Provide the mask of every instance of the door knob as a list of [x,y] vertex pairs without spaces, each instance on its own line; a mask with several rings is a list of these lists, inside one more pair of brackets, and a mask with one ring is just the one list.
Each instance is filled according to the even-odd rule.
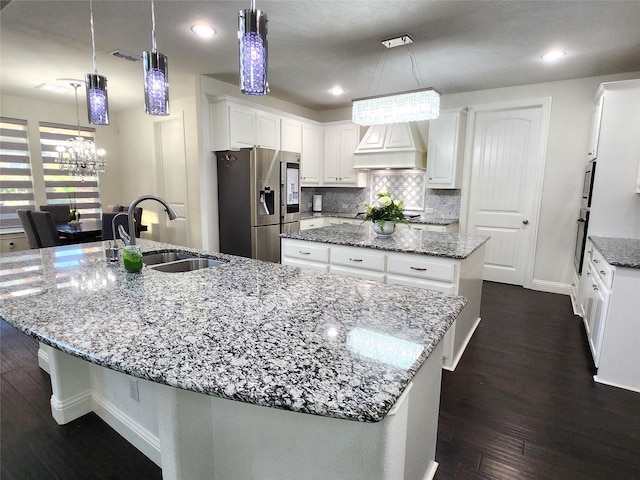
[[526,225],[530,222],[527,220],[523,220],[522,224],[523,223],[525,225]]

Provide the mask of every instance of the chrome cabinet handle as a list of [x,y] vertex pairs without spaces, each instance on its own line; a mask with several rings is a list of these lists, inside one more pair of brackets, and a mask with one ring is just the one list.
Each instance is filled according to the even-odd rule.
[[354,258],[356,259],[352,258],[349,258],[350,261],[357,262],[362,262],[363,260],[364,259],[360,259]]
[[595,264],[599,263],[599,260],[597,259],[593,259],[593,261]]
[[523,222],[521,222],[525,225],[528,225],[529,221],[527,220],[523,220]]
[[306,255],[310,255],[311,252],[301,251],[298,252],[301,254]]
[[606,274],[604,270],[600,270],[599,273],[603,276],[607,275]]
[[594,291],[598,291],[598,287],[595,285],[593,285],[593,289]]
[[427,268],[418,267],[410,266],[410,269],[418,271],[427,271]]

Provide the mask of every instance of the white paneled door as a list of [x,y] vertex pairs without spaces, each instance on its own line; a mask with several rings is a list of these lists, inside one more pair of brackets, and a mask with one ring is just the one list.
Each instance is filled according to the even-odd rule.
[[539,207],[544,159],[543,146],[546,142],[546,130],[543,125],[544,103],[529,106],[481,108],[476,109],[470,117],[471,136],[471,176],[469,186],[467,233],[491,236],[487,245],[484,272],[484,280],[527,286],[531,276],[537,227],[537,214]]

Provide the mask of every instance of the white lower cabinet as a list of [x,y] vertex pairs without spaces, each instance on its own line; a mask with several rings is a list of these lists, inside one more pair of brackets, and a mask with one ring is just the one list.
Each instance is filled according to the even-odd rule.
[[323,266],[331,273],[387,283],[433,290],[448,294],[463,295],[467,300],[467,304],[445,336],[444,341],[443,369],[454,370],[480,320],[480,305],[485,246],[482,246],[465,259],[454,259],[425,255],[321,243],[283,238],[281,263],[285,264],[322,270]]
[[587,249],[587,257],[581,281],[581,300],[584,325],[597,373],[593,378],[596,382],[640,392],[640,325],[638,312],[640,311],[640,269],[634,268],[615,267],[609,264],[593,245],[588,240]]
[[397,225],[397,229],[409,229],[417,231],[444,232],[454,233],[458,233],[458,223],[454,223],[446,225],[427,224],[417,223],[411,223],[410,225],[398,223]]

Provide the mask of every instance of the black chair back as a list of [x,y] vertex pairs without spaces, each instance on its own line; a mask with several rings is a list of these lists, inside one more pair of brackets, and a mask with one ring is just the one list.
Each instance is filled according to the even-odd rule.
[[33,213],[29,210],[23,209],[17,209],[16,211],[17,213],[23,228],[30,248],[32,249],[36,249],[41,247],[39,238],[36,231],[30,214]]
[[115,216],[115,239],[120,239],[118,232],[118,225],[122,225],[127,233],[129,233],[128,220],[128,215],[125,213],[102,213],[102,240],[114,240],[113,231],[113,226],[112,222]]
[[56,224],[57,223],[63,223],[68,222],[70,209],[68,205],[56,204],[50,204],[40,207],[40,211],[47,211],[51,213]]
[[39,239],[40,245],[41,248],[61,245],[61,243],[53,216],[50,212],[46,212],[28,211],[27,215],[30,215],[33,223],[34,229]]

